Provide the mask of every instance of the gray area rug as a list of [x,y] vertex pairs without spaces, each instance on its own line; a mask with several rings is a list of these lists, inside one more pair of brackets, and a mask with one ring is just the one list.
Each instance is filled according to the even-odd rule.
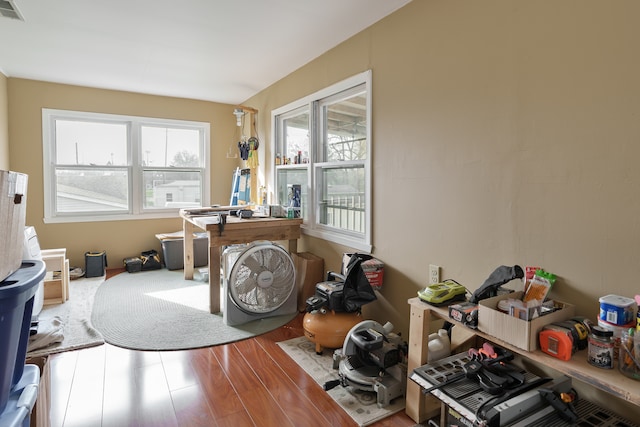
[[[396,398],[387,406],[383,408],[378,407],[375,393],[371,392],[356,390],[350,387],[337,386],[327,392],[349,415],[359,426],[366,426],[385,418],[405,408],[405,399],[401,397]],[[324,351],[322,355],[317,355],[315,351],[315,345],[304,336],[277,343],[281,348],[322,387],[327,381],[338,379],[338,372],[333,367],[333,357],[331,351]]]
[[275,329],[287,323],[295,317],[296,313],[255,320],[243,325],[235,326],[224,325],[222,314],[210,314],[209,309],[209,285],[198,281],[184,280],[182,270],[173,271],[162,269],[135,273],[121,273],[106,281],[100,286],[96,294],[91,322],[109,344],[137,350],[179,350],[217,345],[249,338]]
[[39,316],[39,322],[38,333],[30,337],[27,357],[35,357],[104,344],[104,340],[101,334],[91,325],[91,315],[95,294],[105,277],[96,277],[94,278],[83,278],[70,281],[69,286],[69,299],[64,303],[44,306]]

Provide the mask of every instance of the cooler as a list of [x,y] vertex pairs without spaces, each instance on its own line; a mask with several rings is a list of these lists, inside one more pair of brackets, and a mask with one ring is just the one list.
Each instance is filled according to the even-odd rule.
[[38,366],[29,364],[24,366],[23,374],[20,379],[11,390],[4,411],[0,412],[0,426],[5,427],[29,427],[31,416],[38,394],[40,378],[40,370]]
[[12,388],[21,381],[24,369],[35,293],[39,284],[45,276],[45,263],[38,260],[22,261],[20,268],[0,283],[0,414],[5,409]]

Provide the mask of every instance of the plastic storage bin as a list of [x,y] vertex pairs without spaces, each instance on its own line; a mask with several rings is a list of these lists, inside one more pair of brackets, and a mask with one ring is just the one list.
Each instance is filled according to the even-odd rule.
[[105,275],[105,268],[107,265],[106,251],[102,251],[98,252],[85,252],[85,275],[87,278],[94,277],[100,277]]
[[637,303],[634,299],[616,295],[606,295],[599,299],[600,306],[599,315],[599,319],[608,323],[615,325],[622,326],[635,321],[638,309]]
[[[170,270],[179,270],[184,268],[184,240],[182,232],[177,233],[155,235],[161,241],[162,251],[162,256],[166,268]],[[208,240],[207,233],[194,233],[193,244],[194,267],[208,266]]]
[[37,288],[45,275],[45,265],[43,261],[24,261],[20,268],[0,283],[0,412],[4,411],[12,387],[20,381],[23,374],[33,307]]
[[30,426],[31,414],[36,401],[37,400],[40,380],[40,370],[38,366],[29,364],[24,366],[23,373],[20,379],[11,390],[5,409],[0,414],[0,426],[5,427],[26,427]]

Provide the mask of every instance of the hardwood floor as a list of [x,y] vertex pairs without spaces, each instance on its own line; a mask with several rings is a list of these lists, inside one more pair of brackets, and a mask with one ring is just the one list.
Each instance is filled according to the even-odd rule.
[[[303,335],[301,314],[286,325],[272,332],[250,339],[224,345],[185,351],[134,351],[106,344],[101,346],[53,355],[49,358],[51,377],[51,427],[136,426],[182,426],[233,427],[256,426],[264,427],[335,426],[354,426],[358,425],[326,394],[326,392],[275,344],[280,341]],[[376,423],[373,427],[406,427],[416,425],[403,411]]]

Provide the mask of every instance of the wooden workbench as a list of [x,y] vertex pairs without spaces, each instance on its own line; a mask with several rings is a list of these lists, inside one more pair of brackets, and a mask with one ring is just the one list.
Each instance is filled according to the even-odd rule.
[[220,281],[221,249],[226,245],[249,243],[260,240],[277,241],[288,241],[288,248],[290,253],[297,252],[297,241],[301,233],[300,227],[303,221],[299,218],[295,219],[263,217],[255,217],[244,219],[228,215],[222,233],[220,231],[214,209],[211,215],[191,215],[189,210],[181,210],[180,215],[183,219],[184,241],[184,278],[192,281],[194,273],[193,238],[193,232],[198,228],[206,231],[208,236],[208,262],[210,290],[210,313],[220,313]]

